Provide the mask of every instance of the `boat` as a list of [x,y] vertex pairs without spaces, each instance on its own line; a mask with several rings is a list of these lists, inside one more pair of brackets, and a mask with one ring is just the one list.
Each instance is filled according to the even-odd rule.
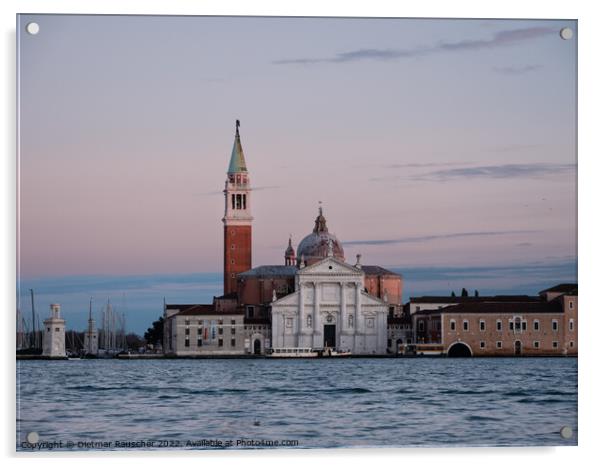
[[314,358],[318,357],[319,353],[318,351],[311,348],[299,348],[292,347],[288,348],[273,348],[267,356],[274,358]]
[[347,350],[338,350],[340,349],[325,347],[320,353],[321,357],[348,357],[352,355],[351,351]]

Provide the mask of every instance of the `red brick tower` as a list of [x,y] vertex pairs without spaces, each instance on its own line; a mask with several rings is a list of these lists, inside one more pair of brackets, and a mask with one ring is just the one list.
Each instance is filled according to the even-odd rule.
[[239,133],[240,122],[236,119],[236,133],[224,190],[225,198],[225,213],[222,220],[224,224],[224,294],[232,293],[237,291],[236,281],[237,275],[252,268],[252,218],[250,210],[250,197],[251,189]]

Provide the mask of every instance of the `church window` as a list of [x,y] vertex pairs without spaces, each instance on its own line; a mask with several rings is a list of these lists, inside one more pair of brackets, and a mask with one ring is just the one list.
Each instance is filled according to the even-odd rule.
[[570,341],[569,345],[572,349],[574,346],[574,341]]
[[58,328],[57,326],[55,329],[55,332],[59,332],[60,330],[59,326]]
[[514,330],[514,323],[511,319],[509,322],[509,330],[512,331]]
[[552,330],[554,331],[558,331],[558,321],[556,320],[552,320]]
[[526,331],[527,329],[527,322],[528,321],[524,320],[522,322],[522,327],[521,327],[523,331]]
[[312,317],[313,316],[309,315],[307,317],[307,327],[312,327]]
[[536,349],[537,349],[541,346],[540,345],[539,341],[534,341],[533,343],[533,347]]
[[223,347],[223,339],[218,339],[218,347]]
[[555,349],[559,348],[558,347],[558,341],[553,341],[552,343],[552,347]]
[[190,330],[189,328],[185,328],[185,335],[189,335],[190,334]]
[[424,330],[424,322],[423,320],[419,320],[418,323],[418,330],[421,332],[425,331]]
[[533,323],[533,330],[535,331],[539,331],[540,327],[540,325],[539,320],[534,320]]
[[348,326],[351,328],[353,328],[354,324],[353,319],[354,319],[353,315],[349,315],[348,320]]
[[502,341],[497,341],[496,344],[496,348],[501,349],[502,347]]
[[456,324],[455,320],[451,319],[453,320],[450,320],[450,329],[451,331],[455,331],[456,329]]
[[480,348],[483,349],[485,348],[486,344],[486,342],[484,341],[480,341]]
[[231,340],[231,345],[232,347],[236,346],[236,341],[233,337]]
[[232,194],[231,197],[231,205],[232,209],[233,209],[237,208],[235,206],[236,203],[235,202],[235,194]]
[[285,323],[286,327],[292,327],[292,319],[290,318],[286,318],[286,319]]
[[569,301],[569,309],[571,309],[572,311],[573,307],[573,301]]
[[197,338],[197,346],[199,347],[203,346],[202,344],[202,340],[201,338]]
[[235,327],[231,327],[231,333],[233,336],[236,332],[236,331]]
[[497,331],[502,331],[502,321],[497,319],[496,324]]
[[239,210],[241,209],[242,200],[241,199],[241,194],[236,194],[236,209]]
[[223,328],[221,327],[218,328],[218,333],[219,335],[223,335]]
[[373,328],[374,326],[374,320],[373,318],[370,318],[366,319],[366,324],[368,328]]
[[469,324],[468,320],[464,320],[463,323],[463,329],[464,331],[468,331],[469,329]]
[[480,320],[479,324],[480,330],[481,331],[485,331],[486,329],[486,325],[484,320]]
[[49,328],[48,326],[47,331],[50,332],[51,330],[50,326]]
[[235,325],[236,324],[236,320],[235,319],[231,319],[231,325]]
[[190,345],[190,341],[191,340],[187,339],[185,341],[185,347],[189,347]]
[[243,194],[242,197],[242,209],[245,210],[246,210],[246,194]]
[[571,319],[569,321],[569,331],[574,331],[574,321],[575,320]]

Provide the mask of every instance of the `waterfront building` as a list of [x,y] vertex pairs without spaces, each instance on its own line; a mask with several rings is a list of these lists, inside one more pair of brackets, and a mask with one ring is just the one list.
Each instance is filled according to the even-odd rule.
[[431,305],[448,297],[426,297],[413,299],[414,303],[427,304],[427,308],[421,308],[414,311],[412,318],[416,344],[424,349],[452,356],[521,356],[578,355],[577,325],[578,321],[578,284],[561,284],[554,287],[541,291],[538,296],[505,296],[456,298],[454,303],[435,308]]
[[65,337],[65,320],[60,317],[60,304],[51,304],[50,307],[51,314],[48,318],[44,320],[43,345],[43,349],[42,356],[50,358],[66,358]]
[[164,308],[164,354],[178,356],[262,355],[274,348],[310,348],[314,350],[333,349],[348,351],[355,355],[405,354],[410,353],[486,355],[577,354],[577,285],[561,285],[542,291],[540,296],[431,296],[411,298],[403,307],[403,279],[401,275],[376,265],[363,265],[359,254],[354,265],[347,263],[342,242],[329,231],[321,204],[312,231],[300,241],[296,251],[291,236],[284,251],[283,264],[252,266],[252,244],[251,185],[237,121],[233,147],[227,172],[224,193],[224,245],[223,296],[214,297],[212,304],[166,304]]

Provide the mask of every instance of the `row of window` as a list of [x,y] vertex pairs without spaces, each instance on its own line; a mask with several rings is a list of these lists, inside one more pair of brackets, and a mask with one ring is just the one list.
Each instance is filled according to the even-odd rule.
[[[538,350],[541,346],[539,341],[533,341],[533,348]],[[496,341],[496,349],[502,349],[503,347],[503,342],[501,341]],[[552,344],[552,348],[557,349],[559,346],[559,342],[557,341],[553,341]],[[480,341],[480,348],[482,349],[486,348],[486,342],[484,341]],[[570,341],[569,344],[570,348],[574,348],[574,341]]]
[[[203,331],[203,327],[198,327],[197,330],[197,335],[202,335]],[[219,335],[223,335],[223,329],[224,328],[220,327],[217,329]],[[232,327],[231,328],[231,335],[235,335],[236,333],[236,328]],[[190,335],[190,328],[186,327],[188,328],[185,328],[185,335]]]
[[[201,338],[197,338],[197,346],[202,348],[203,344],[203,340]],[[218,339],[218,347],[223,347],[224,345],[223,339],[219,338],[221,339]],[[232,338],[230,342],[232,348],[236,346],[236,339]],[[186,337],[185,342],[185,347],[190,347],[190,339]]]
[[[197,323],[198,326],[203,326],[205,322],[204,320],[198,320]],[[217,321],[217,325],[224,325],[224,321],[221,319]],[[186,319],[185,321],[185,325],[189,326],[191,322],[190,319]],[[236,325],[236,320],[234,319],[232,319],[230,323],[232,325]]]
[[[508,330],[517,332],[522,331],[527,331],[527,321],[517,318],[508,322]],[[552,331],[559,331],[559,322],[555,318],[552,322]],[[540,324],[539,320],[533,320],[533,331],[540,331]],[[479,331],[486,331],[486,322],[483,320],[479,320]],[[463,320],[462,325],[463,331],[469,331],[469,320]],[[503,325],[501,320],[496,320],[496,331],[502,331]],[[452,319],[450,322],[450,331],[456,331],[456,321]],[[569,331],[574,331],[574,319],[569,319]],[[424,331],[424,321],[418,321],[418,331]]]

